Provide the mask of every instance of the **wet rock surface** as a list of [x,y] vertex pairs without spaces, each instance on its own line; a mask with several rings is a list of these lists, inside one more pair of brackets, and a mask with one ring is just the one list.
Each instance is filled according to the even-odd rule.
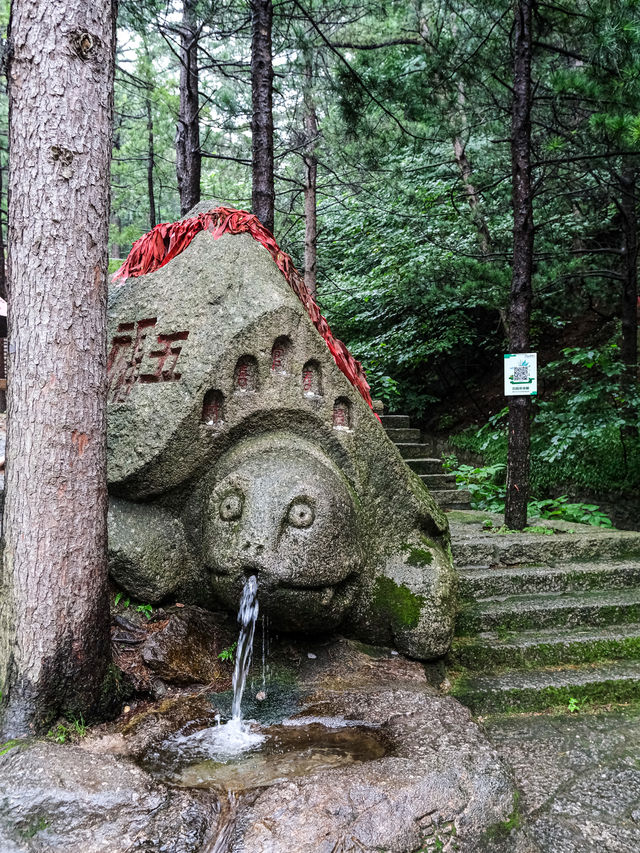
[[640,739],[640,712],[636,709],[611,712],[558,715],[521,716],[489,719],[485,724],[489,736],[506,763],[512,767],[521,795],[519,803],[522,826],[504,840],[503,851],[521,850],[531,853],[634,853],[640,849],[640,763],[637,756]]
[[159,853],[190,853],[203,849],[215,832],[218,810],[217,799],[206,792],[171,789],[153,780],[130,761],[110,755],[95,755],[75,745],[61,745],[50,742],[38,742],[34,744],[14,747],[0,758],[0,848],[4,853],[46,851],[72,853],[119,853],[132,850]]
[[[297,756],[310,762],[307,774],[264,784],[259,779],[269,777],[268,761],[247,757],[245,777],[240,762],[230,774],[228,766],[209,783],[218,789],[222,777],[237,799],[223,826],[227,853],[329,853],[336,850],[381,851],[403,853],[418,850],[482,850],[492,827],[510,818],[514,801],[514,789],[508,773],[493,749],[466,709],[453,699],[439,696],[427,681],[423,667],[383,649],[371,649],[343,640],[298,647],[295,661],[282,649],[274,654],[276,670],[288,656],[296,681],[297,700],[284,723],[309,731],[309,747]],[[350,727],[359,727],[343,750],[348,760],[332,767],[325,752],[320,772],[312,772],[318,724],[330,726],[324,748],[330,750],[336,736],[348,740]],[[199,756],[170,768],[170,757],[165,771],[176,782],[206,787],[208,768]],[[293,765],[290,752],[273,756],[273,762]],[[279,726],[259,730],[283,736]],[[371,739],[363,751],[364,737]],[[380,746],[372,749],[374,738]]]
[[153,610],[149,619],[133,606],[125,608],[121,605],[112,613],[112,639],[114,659],[138,693],[147,693],[157,698],[163,698],[173,687],[194,684],[210,685],[213,691],[229,689],[234,664],[220,658],[221,652],[232,645],[237,635],[235,621],[224,614],[214,613],[195,606],[183,605]]
[[[417,851],[484,851],[493,828],[511,817],[515,791],[508,771],[467,710],[452,698],[439,696],[427,680],[423,666],[384,649],[367,647],[343,639],[318,643],[273,642],[271,657],[272,677],[263,692],[259,658],[253,685],[248,684],[246,713],[263,720],[255,726],[273,740],[268,749],[248,754],[249,772],[233,761],[213,784],[201,776],[201,755],[181,756],[171,765],[170,743],[211,732],[230,697],[201,689],[132,707],[118,721],[98,727],[76,744],[36,742],[13,748],[0,758],[0,850],[25,852],[162,851],[169,853],[313,853],[354,850],[360,853],[413,853]],[[165,750],[166,765],[153,760]]]
[[[229,851],[265,853],[330,853],[335,850],[388,851],[392,853],[419,850],[481,850],[489,828],[509,818],[513,805],[513,790],[509,778],[495,753],[462,706],[448,699],[400,689],[382,690],[373,695],[364,691],[342,695],[349,713],[380,726],[390,742],[390,755],[372,761],[274,785],[260,794],[254,804],[240,815]],[[341,709],[336,696],[314,707],[312,711]]]

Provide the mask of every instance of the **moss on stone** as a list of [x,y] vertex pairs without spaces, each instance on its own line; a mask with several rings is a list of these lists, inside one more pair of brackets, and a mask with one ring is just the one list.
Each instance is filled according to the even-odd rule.
[[416,547],[406,543],[403,547],[403,551],[407,552],[406,564],[413,567],[423,567],[429,565],[433,562],[433,554],[429,551],[423,548]]
[[0,756],[4,755],[10,751],[13,748],[20,745],[21,741],[13,739],[15,740],[10,740],[0,744]]
[[385,577],[378,577],[374,589],[374,607],[378,613],[386,615],[393,625],[399,628],[415,628],[418,624],[424,602],[424,598],[411,592],[407,586],[401,584],[399,585],[389,578]]
[[520,794],[518,790],[513,791],[513,807],[512,811],[507,819],[488,827],[484,834],[485,841],[507,838],[513,830],[519,828],[522,822],[522,818],[519,809],[519,804]]
[[496,630],[500,640],[506,641],[504,646],[498,644],[490,645],[478,642],[474,638],[462,637],[455,639],[451,655],[453,661],[477,672],[490,672],[497,673],[505,669],[512,669],[516,666],[523,669],[533,669],[537,667],[602,662],[608,660],[640,660],[640,638],[635,636],[627,637],[603,637],[584,642],[573,643],[569,640],[564,643],[538,642],[525,646],[510,645],[509,640],[515,635],[510,631],[504,637]]
[[571,698],[581,701],[585,705],[606,705],[618,703],[632,702],[637,699],[638,687],[635,681],[616,679],[600,682],[557,686],[518,688],[511,690],[488,693],[476,690],[471,679],[463,674],[453,684],[450,694],[469,707],[473,713],[515,713],[543,711],[552,708],[562,706],[566,709]]

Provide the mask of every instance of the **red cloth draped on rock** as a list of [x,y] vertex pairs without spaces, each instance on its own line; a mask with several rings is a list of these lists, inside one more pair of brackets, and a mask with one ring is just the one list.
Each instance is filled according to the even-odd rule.
[[225,233],[237,234],[248,233],[268,250],[290,286],[302,303],[315,326],[324,339],[338,367],[359,392],[367,404],[372,408],[370,389],[362,366],[351,354],[345,345],[334,337],[318,306],[306,287],[303,278],[295,268],[289,255],[281,251],[272,235],[255,216],[245,211],[224,207],[220,207],[174,223],[161,223],[135,242],[124,264],[113,276],[113,282],[154,272],[166,264],[182,252],[199,232],[207,229],[216,240]]

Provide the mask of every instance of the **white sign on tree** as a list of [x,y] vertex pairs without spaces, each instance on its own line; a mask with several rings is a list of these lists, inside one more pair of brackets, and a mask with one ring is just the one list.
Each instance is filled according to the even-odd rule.
[[504,392],[506,396],[524,395],[528,396],[537,394],[537,353],[526,353],[522,354],[504,354]]

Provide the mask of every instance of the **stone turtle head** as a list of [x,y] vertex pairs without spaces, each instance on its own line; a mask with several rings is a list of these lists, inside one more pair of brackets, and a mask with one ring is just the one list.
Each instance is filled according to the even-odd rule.
[[341,621],[354,600],[363,563],[358,525],[357,499],[345,478],[334,464],[318,447],[294,435],[267,435],[243,440],[218,461],[203,503],[203,561],[211,576],[214,594],[229,608],[236,608],[245,576],[257,575],[261,609],[273,618],[275,629],[311,631],[335,628]]

